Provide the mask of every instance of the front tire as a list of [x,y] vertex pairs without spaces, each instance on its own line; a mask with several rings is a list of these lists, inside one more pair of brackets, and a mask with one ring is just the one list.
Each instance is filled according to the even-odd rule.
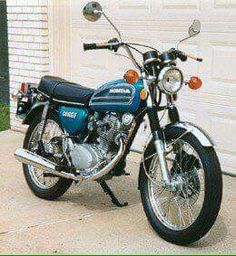
[[[29,165],[23,164],[23,169],[25,178],[28,185],[31,190],[37,197],[48,200],[54,200],[62,196],[70,187],[73,181],[68,179],[56,177],[50,177],[54,181],[49,185],[49,178],[45,178],[45,185],[43,181],[38,180],[35,173],[40,170],[38,170]],[[41,120],[41,116],[42,115],[38,114],[30,125],[27,131],[23,146],[23,148],[32,151],[32,143],[33,139],[37,139],[37,129],[39,128]],[[49,127],[49,124],[53,124],[57,126],[57,130],[54,134],[54,136],[59,135],[61,131],[58,118],[55,112],[51,112],[48,117],[46,126],[44,131],[52,132],[52,127]],[[52,139],[53,135],[49,135],[49,139]],[[44,175],[42,170],[42,175]],[[47,186],[46,184],[47,181]]]
[[[150,159],[142,163],[140,169],[140,179],[139,184],[142,202],[147,217],[151,225],[158,234],[165,240],[178,245],[186,245],[194,242],[202,238],[212,227],[218,215],[220,208],[222,196],[222,177],[220,165],[215,150],[211,147],[203,147],[196,137],[190,133],[181,138],[181,141],[190,145],[196,152],[201,162],[204,173],[204,188],[205,188],[202,205],[198,215],[194,221],[188,225],[180,227],[180,225],[170,225],[168,221],[164,221],[165,217],[162,218],[161,213],[159,214],[154,205],[152,196],[150,196],[150,183],[154,184],[150,179],[150,174],[149,170],[151,165],[151,161]],[[176,130],[174,133],[166,134],[166,139],[170,142],[176,140],[181,134],[181,130]],[[145,153],[146,157],[155,153],[153,145],[150,145]],[[203,185],[200,186],[200,180],[195,175],[194,179],[198,180],[195,189],[200,191]],[[185,197],[183,192],[177,194],[182,197],[182,201],[189,199]],[[175,174],[174,173],[174,168],[172,168],[173,176],[178,177],[178,173],[180,176],[180,171]],[[170,205],[167,212],[166,216],[168,216],[170,209]],[[160,206],[160,202],[158,200],[158,207]],[[194,156],[190,155],[189,159]],[[179,205],[177,205],[178,210],[179,212]],[[184,216],[181,212],[182,218]],[[188,172],[186,169],[184,172]],[[181,216],[180,218],[180,224],[181,222]]]

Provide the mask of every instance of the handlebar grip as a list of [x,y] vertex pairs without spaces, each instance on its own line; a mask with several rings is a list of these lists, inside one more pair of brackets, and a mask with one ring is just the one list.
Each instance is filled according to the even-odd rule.
[[84,43],[83,45],[84,51],[90,50],[94,50],[98,48],[97,47],[96,43],[86,43],[88,44]]
[[203,62],[203,60],[204,59],[200,58],[195,59],[199,62]]
[[185,52],[185,54],[187,57],[199,62],[203,62],[203,59],[198,57],[196,57],[190,54],[186,54]]
[[83,45],[84,51],[90,50],[105,49],[112,50],[116,52],[121,45],[123,45],[117,40],[119,39],[114,38],[108,41],[109,42],[101,43],[84,43]]

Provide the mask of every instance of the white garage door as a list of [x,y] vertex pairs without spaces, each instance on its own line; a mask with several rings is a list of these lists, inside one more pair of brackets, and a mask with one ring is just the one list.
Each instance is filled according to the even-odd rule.
[[[224,170],[236,174],[236,53],[236,0],[230,0],[118,0],[102,0],[100,2],[106,12],[120,29],[125,41],[148,43],[160,50],[164,50],[174,46],[176,40],[184,37],[191,22],[196,18],[202,21],[202,32],[197,38],[189,41],[183,45],[182,49],[204,58],[204,62],[199,64],[191,60],[182,65],[185,74],[200,76],[204,82],[203,88],[195,93],[187,88],[180,93],[179,102],[182,119],[191,121],[201,126],[208,131],[215,141],[219,155],[223,164]],[[132,67],[126,59],[115,56],[107,51],[100,51],[82,52],[82,42],[99,42],[108,40],[116,35],[103,19],[95,23],[90,23],[83,19],[81,11],[86,1],[71,0],[70,7],[70,26],[71,78],[87,86],[95,87],[109,80],[122,77],[126,70]]]

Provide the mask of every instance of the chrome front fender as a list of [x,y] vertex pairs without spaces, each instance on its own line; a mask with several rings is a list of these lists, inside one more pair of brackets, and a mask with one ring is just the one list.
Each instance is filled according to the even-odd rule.
[[[193,124],[189,122],[177,122],[179,123],[171,124],[170,124],[163,128],[165,135],[169,130],[174,129],[178,129],[178,128],[183,130],[183,134],[186,134],[191,133],[198,139],[202,146],[207,147],[214,147],[215,145],[215,144],[211,137],[201,128],[200,128],[194,124]],[[152,140],[152,134],[150,134],[145,144],[144,151],[145,152]]]
[[[169,124],[165,127],[163,129],[164,136],[165,136],[167,140],[173,137],[177,140],[190,133],[200,142],[203,147],[214,147],[215,144],[208,134],[202,129],[191,123],[187,122],[180,122],[173,124]],[[150,159],[155,151],[152,134],[150,134],[147,141],[142,154],[142,158],[141,167],[147,168],[146,167],[146,161],[150,161],[147,159]],[[139,189],[141,185],[141,180],[140,176],[141,172],[140,171],[139,178]],[[176,138],[176,131],[178,135]]]
[[185,133],[191,133],[198,139],[202,146],[207,147],[214,147],[215,143],[214,142],[207,132],[206,132],[201,128],[197,126],[196,125],[189,122],[179,122],[177,123],[172,125],[171,127],[174,128],[174,127],[183,129]]

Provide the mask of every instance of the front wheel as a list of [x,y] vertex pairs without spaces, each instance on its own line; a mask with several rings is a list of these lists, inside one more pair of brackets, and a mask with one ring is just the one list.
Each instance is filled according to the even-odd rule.
[[166,134],[168,149],[166,155],[167,161],[172,182],[172,185],[168,187],[162,183],[162,178],[157,157],[153,145],[149,146],[146,151],[140,169],[140,189],[143,206],[147,217],[154,230],[164,239],[174,244],[185,245],[192,243],[202,238],[212,227],[216,219],[220,209],[222,194],[222,177],[220,165],[216,153],[212,147],[203,147],[196,137],[192,134],[188,134],[180,139],[181,131],[176,129],[176,133]]

